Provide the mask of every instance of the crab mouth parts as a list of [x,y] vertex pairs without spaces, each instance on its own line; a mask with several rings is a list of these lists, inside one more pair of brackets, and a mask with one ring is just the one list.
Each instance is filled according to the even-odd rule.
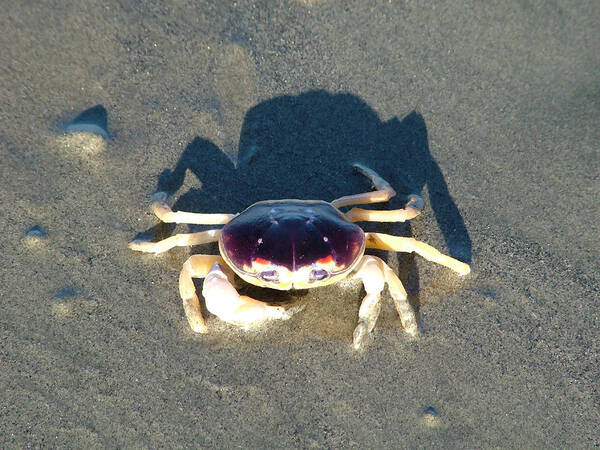
[[[312,283],[324,281],[330,277],[331,275],[330,271],[323,268],[313,268],[309,267],[303,270],[288,272],[289,276],[284,276],[283,278],[291,281],[292,285],[300,284],[304,284],[307,282]],[[259,272],[256,276],[263,281],[270,283],[280,283],[280,271],[275,268],[270,268],[270,269]]]
[[291,270],[287,267],[261,261],[253,261],[252,266],[237,267],[229,262],[225,254],[224,257],[228,264],[237,275],[248,283],[258,286],[280,290],[302,289],[306,289],[328,285],[336,282],[346,277],[356,266],[360,262],[361,258],[357,258],[351,266],[338,266],[331,257],[325,258],[317,263],[306,265],[295,270]]
[[305,289],[329,284],[334,282],[343,277],[347,274],[348,269],[338,271],[333,273],[325,269],[312,266],[305,266],[295,271],[291,271],[284,267],[272,267],[265,268],[258,272],[240,270],[237,266],[232,268],[236,274],[246,281],[254,285],[281,290],[300,289]]

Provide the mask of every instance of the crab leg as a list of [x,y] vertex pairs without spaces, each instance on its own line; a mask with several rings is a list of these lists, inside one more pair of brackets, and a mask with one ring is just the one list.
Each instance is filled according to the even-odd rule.
[[153,194],[152,199],[153,201],[151,206],[154,213],[162,222],[169,223],[202,224],[226,224],[236,215],[222,213],[212,214],[190,213],[192,212],[176,211],[174,212],[166,202],[168,195],[165,191],[160,191]]
[[129,248],[135,251],[148,252],[158,254],[177,246],[190,246],[213,242],[218,240],[221,230],[215,229],[201,232],[185,234],[177,234],[163,240],[156,242],[154,242],[135,240],[129,243]]
[[374,257],[379,261],[380,265],[384,272],[386,282],[387,282],[389,291],[404,329],[410,334],[414,336],[418,334],[418,328],[416,316],[414,311],[407,299],[407,293],[401,281],[393,270],[382,260],[380,258]]
[[420,196],[416,194],[411,194],[409,197],[409,201],[404,209],[390,210],[367,210],[359,208],[353,208],[345,214],[346,219],[352,222],[365,221],[390,222],[404,222],[418,216],[423,208],[424,202]]
[[365,336],[372,331],[380,312],[381,306],[380,299],[385,283],[387,284],[401,321],[402,325],[406,332],[414,336],[418,333],[417,320],[414,312],[407,299],[406,292],[400,280],[389,266],[380,258],[370,255],[365,255],[356,272],[356,276],[362,279],[366,293],[359,310],[359,321],[354,331],[353,344],[357,350],[363,341]]
[[[407,205],[404,209],[381,211],[366,210],[359,208],[353,208],[345,214],[346,219],[352,222],[363,221],[394,222],[403,222],[411,219],[419,215],[424,206],[424,202],[420,196],[416,194],[410,194]],[[370,179],[376,191],[348,196],[342,197],[333,201],[332,205],[337,208],[357,204],[367,204],[387,201],[397,194],[390,184],[374,171],[366,166],[357,163],[352,166],[358,171]]]
[[352,165],[357,171],[368,177],[373,185],[377,189],[376,191],[347,196],[339,198],[331,202],[332,205],[337,208],[350,205],[375,203],[387,201],[396,195],[395,191],[388,182],[382,178],[373,170],[361,164],[356,163]]
[[356,276],[362,279],[366,294],[359,309],[359,321],[353,333],[353,345],[357,350],[367,334],[371,332],[374,327],[380,312],[381,306],[380,301],[381,295],[385,282],[384,277],[377,262],[373,257],[365,256],[361,262],[358,270]]
[[[239,325],[246,326],[272,319],[289,319],[293,312],[279,306],[274,306],[247,296],[240,296],[232,284],[231,279],[224,271],[227,266],[221,261],[216,261],[211,267],[204,281],[202,293],[205,299],[207,309],[224,321]],[[181,286],[188,282],[183,269],[180,279],[180,287],[182,298],[191,292],[191,288],[183,292]],[[192,267],[196,264],[192,261],[190,265]],[[186,302],[184,298],[184,306]]]
[[421,242],[413,238],[394,236],[381,233],[366,233],[366,247],[384,250],[391,250],[399,252],[411,253],[414,252],[428,260],[447,267],[461,275],[467,275],[470,271],[470,266],[449,256],[443,254],[433,247],[423,242]]
[[[199,333],[205,333],[207,330],[204,319],[202,315],[200,304],[192,278],[205,278],[213,264],[224,263],[223,259],[217,255],[192,255],[187,259],[182,268],[179,279],[179,290],[187,320],[193,331]],[[229,275],[233,278],[233,273]]]

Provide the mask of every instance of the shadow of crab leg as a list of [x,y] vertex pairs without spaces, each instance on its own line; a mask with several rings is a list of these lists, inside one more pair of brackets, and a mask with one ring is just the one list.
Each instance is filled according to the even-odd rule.
[[156,242],[143,241],[135,240],[129,243],[129,248],[135,251],[148,252],[158,254],[177,246],[190,246],[213,242],[218,240],[221,230],[219,229],[214,229],[201,232],[182,234],[177,234],[163,240]]
[[366,204],[383,202],[387,201],[396,195],[395,191],[389,183],[382,178],[373,170],[361,164],[356,163],[352,165],[357,171],[369,178],[376,190],[371,192],[364,193],[346,196],[337,199],[331,202],[332,205],[337,208],[357,204]]
[[367,210],[359,208],[353,208],[345,214],[346,219],[352,222],[365,221],[390,222],[404,222],[418,216],[421,212],[424,206],[424,201],[418,194],[411,194],[408,199],[408,203],[404,209],[390,210]]
[[[206,333],[207,330],[193,280],[193,278],[205,278],[213,265],[220,263],[226,266],[222,258],[217,255],[192,255],[185,262],[180,273],[179,282],[179,290],[187,320],[193,331],[199,333]],[[233,273],[229,271],[229,275],[233,280]]]
[[471,272],[469,265],[444,254],[428,244],[419,241],[413,238],[394,236],[381,233],[365,233],[366,237],[366,247],[384,250],[390,250],[398,252],[412,253],[416,253],[428,260],[447,267],[461,275],[466,275]]
[[284,307],[271,305],[256,299],[247,296],[239,295],[232,283],[232,278],[223,271],[229,269],[224,263],[218,261],[213,264],[205,278],[202,293],[204,297],[207,309],[224,321],[230,323],[246,327],[250,325],[273,319],[289,319],[294,311],[287,311]]
[[236,214],[227,214],[223,213],[207,214],[195,213],[180,211],[172,211],[171,207],[166,202],[168,196],[166,192],[160,191],[152,195],[152,210],[159,220],[166,223],[202,224],[212,225],[215,224],[227,224]]

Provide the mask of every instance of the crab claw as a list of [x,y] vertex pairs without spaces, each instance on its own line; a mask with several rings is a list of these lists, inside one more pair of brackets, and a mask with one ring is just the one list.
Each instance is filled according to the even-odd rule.
[[211,268],[205,279],[202,293],[205,299],[207,309],[221,319],[227,322],[242,325],[250,325],[267,320],[276,319],[288,320],[292,314],[282,307],[270,305],[247,296],[240,296],[231,283],[218,262],[215,262]]

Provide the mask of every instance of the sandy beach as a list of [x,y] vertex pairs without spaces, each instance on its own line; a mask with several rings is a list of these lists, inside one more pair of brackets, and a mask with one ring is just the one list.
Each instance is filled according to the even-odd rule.
[[[470,2],[289,0],[281,2],[23,2],[5,7],[0,19],[0,227],[0,448],[592,448],[600,445],[600,225],[600,91],[600,2]],[[195,334],[188,326],[178,293],[179,271],[190,254],[217,254],[216,244],[177,248],[158,256],[131,251],[126,245],[134,238],[157,239],[210,227],[160,224],[149,208],[152,193],[166,190],[174,210],[208,213],[237,213],[258,200],[291,198],[327,200],[370,190],[369,183],[351,169],[355,161],[371,167],[392,184],[399,196],[372,209],[401,208],[408,193],[420,192],[426,203],[422,214],[409,223],[360,223],[365,230],[417,238],[472,266],[466,278],[413,254],[375,251],[400,275],[419,318],[420,335],[413,339],[403,331],[387,289],[377,325],[358,352],[351,345],[363,289],[358,279],[296,293],[245,287],[243,293],[278,302],[304,302],[305,308],[289,320],[272,322],[246,331],[206,313],[209,334]]]

